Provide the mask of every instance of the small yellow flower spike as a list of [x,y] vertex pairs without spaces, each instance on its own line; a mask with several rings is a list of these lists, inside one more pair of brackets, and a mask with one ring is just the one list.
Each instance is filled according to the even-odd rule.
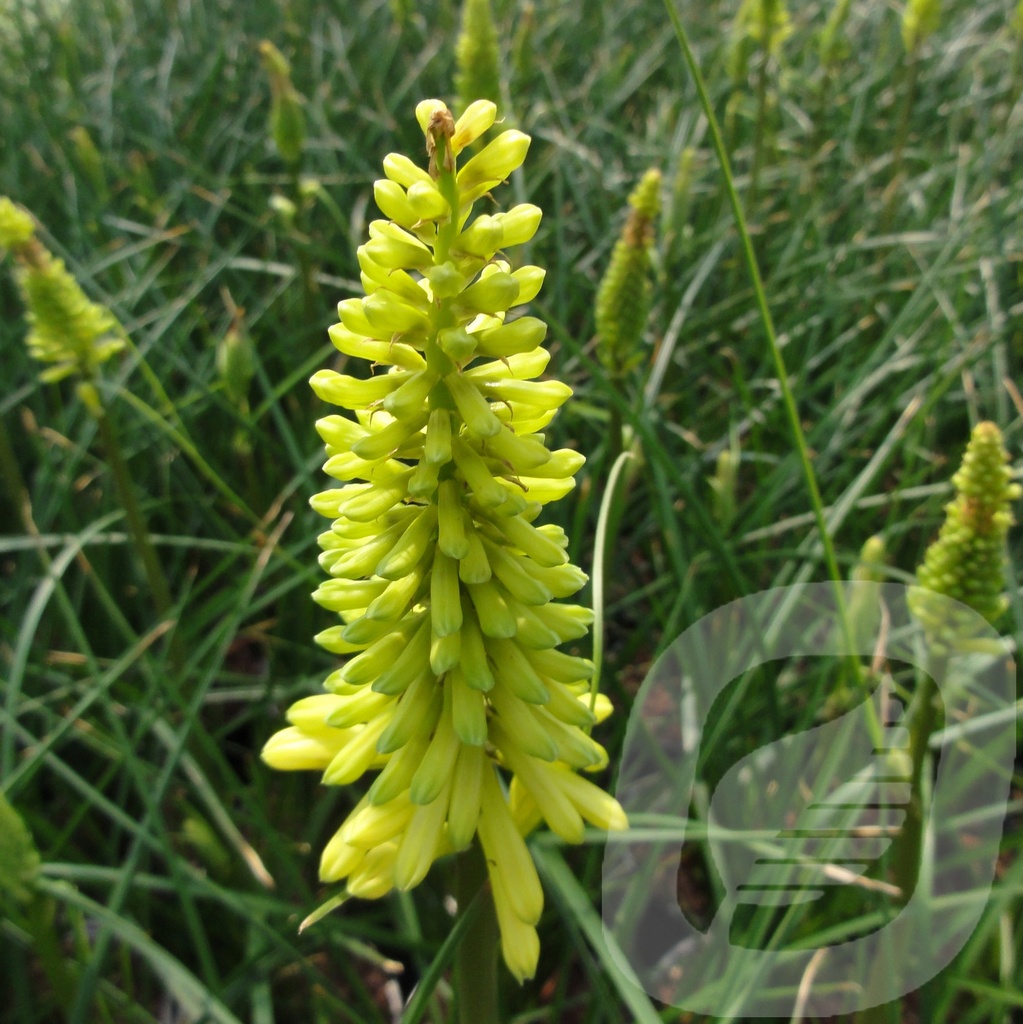
[[610,261],[598,289],[595,306],[595,318],[599,341],[598,353],[609,373],[618,376],[632,368],[641,357],[640,342],[649,312],[651,292],[650,271],[650,257],[660,206],[661,173],[656,169],[649,169],[628,198],[629,214],[621,235],[614,247]]
[[125,347],[117,320],[107,308],[89,300],[61,260],[54,257],[34,236],[34,224],[26,211],[6,197],[0,197],[0,248],[11,250],[18,264],[16,276],[27,306],[30,329],[26,342],[30,355],[41,362],[53,364],[39,375],[41,380],[50,383],[78,373],[87,388],[100,365]]
[[567,537],[558,526],[537,524],[544,505],[567,494],[584,459],[574,450],[549,451],[542,432],[572,390],[556,380],[536,381],[548,365],[543,321],[508,312],[536,296],[545,273],[531,265],[513,271],[502,251],[533,237],[542,213],[529,204],[473,217],[473,203],[520,166],[531,140],[520,132],[506,130],[459,169],[457,155],[495,122],[496,108],[489,100],[471,103],[457,123],[441,101],[427,99],[415,111],[426,138],[430,171],[395,153],[388,156],[374,195],[387,220],[374,221],[358,254],[365,297],[342,300],[330,337],[338,351],[382,368],[367,379],[321,369],[310,381],[317,396],[350,412],[317,422],[328,458],[324,469],[340,483],[311,501],[333,524],[320,538],[320,565],[330,575],[313,597],[341,620],[316,638],[321,645],[348,658],[325,682],[326,694],[300,701],[288,712],[290,726],[269,739],[262,757],[275,768],[321,770],[325,784],[348,784],[379,767],[369,791],[324,849],[320,870],[323,881],[345,881],[348,894],[370,899],[420,883],[436,858],[467,847],[477,835],[487,858],[506,964],[520,982],[536,972],[543,892],[524,836],[542,821],[569,842],[581,842],[586,822],[600,829],[625,829],[626,817],[615,799],[576,773],[606,766],[608,756],[587,730],[611,711],[605,697],[590,710],[591,661],[557,651],[559,644],[584,637],[593,615],[584,606],[556,603],[580,590],[587,577],[566,558]]

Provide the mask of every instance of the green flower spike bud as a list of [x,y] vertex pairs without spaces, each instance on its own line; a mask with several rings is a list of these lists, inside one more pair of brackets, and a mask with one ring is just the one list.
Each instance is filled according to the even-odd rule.
[[749,60],[752,53],[758,50],[769,56],[777,57],[785,40],[792,34],[791,20],[783,0],[742,0],[731,29],[726,59],[727,71],[737,86],[746,80]]
[[[88,388],[100,365],[125,347],[117,320],[108,309],[89,300],[75,279],[68,273],[62,260],[55,258],[34,236],[34,226],[28,213],[6,197],[0,197],[0,248],[13,252],[18,265],[16,276],[27,306],[30,329],[26,342],[30,355],[41,362],[54,365],[40,373],[40,380],[51,383],[77,373],[83,379],[83,385]],[[88,399],[87,389],[82,397]]]
[[901,28],[902,39],[907,53],[914,53],[940,26],[940,0],[908,0],[903,13]]
[[852,631],[857,643],[863,645],[876,636],[880,612],[877,605],[875,589],[871,586],[865,587],[859,584],[874,584],[883,582],[886,577],[887,552],[883,537],[876,535],[867,539],[861,549],[859,559],[852,572],[850,594],[847,606],[847,611]]
[[650,275],[650,251],[655,231],[655,223],[659,213],[661,175],[657,169],[647,171],[629,198],[629,214],[621,236],[614,246],[610,262],[598,289],[595,313],[599,344],[598,352],[608,372],[618,377],[641,358],[639,344],[649,311],[651,290]]
[[974,428],[961,467],[953,477],[955,497],[945,508],[946,517],[936,541],[927,549],[924,560],[917,573],[918,586],[911,591],[909,603],[911,610],[934,642],[967,641],[961,624],[948,620],[945,602],[933,599],[933,594],[943,595],[966,605],[993,623],[1002,613],[1008,603],[1004,593],[1004,545],[1008,530],[1014,522],[1010,507],[1020,494],[1020,487],[1011,481],[1011,472],[1000,432],[995,424],[983,421]]
[[830,68],[847,56],[849,49],[849,44],[845,34],[845,27],[851,7],[851,0],[836,0],[828,16],[826,23],[819,36],[818,47],[820,62],[826,68]]
[[108,188],[103,160],[101,155],[88,131],[84,126],[79,125],[72,128],[68,133],[74,149],[76,159],[81,169],[90,182],[97,196],[105,200],[108,194]]
[[709,483],[713,493],[713,510],[715,518],[724,530],[728,529],[734,521],[737,511],[737,502],[736,498],[739,466],[741,457],[737,436],[729,448],[723,449],[718,456],[714,475],[710,478]]
[[243,310],[237,310],[230,326],[217,346],[216,364],[223,386],[225,395],[232,404],[241,409],[247,408],[247,398],[250,384],[255,373],[255,360],[253,343],[244,325]]
[[462,12],[461,29],[456,46],[457,75],[456,84],[461,108],[466,111],[472,102],[481,99],[497,103],[500,98],[500,54],[497,31],[494,21],[490,0],[464,0]]
[[611,707],[602,697],[590,713],[591,662],[555,651],[558,644],[584,636],[592,614],[580,605],[556,603],[580,590],[586,576],[567,561],[564,531],[536,523],[544,504],[567,494],[584,459],[572,450],[549,451],[540,432],[572,391],[558,381],[537,381],[548,364],[544,323],[532,317],[509,318],[509,309],[535,295],[543,276],[538,267],[512,272],[498,248],[529,241],[541,217],[533,205],[472,217],[474,201],[520,166],[530,139],[507,130],[459,169],[458,158],[496,119],[494,103],[474,101],[457,122],[442,103],[430,99],[416,109],[427,143],[430,171],[390,154],[375,190],[379,207],[393,220],[374,222],[358,254],[366,296],[342,301],[331,339],[342,353],[363,359],[378,371],[364,379],[320,370],[311,381],[318,396],[350,412],[326,417],[316,425],[327,444],[327,471],[343,482],[311,502],[333,525],[320,538],[322,567],[331,575],[314,597],[341,619],[316,640],[349,660],[325,682],[326,694],[300,701],[289,711],[290,726],[269,739],[262,757],[276,769],[319,769],[326,784],[346,784],[379,767],[380,775],[322,853],[322,880],[344,882],[348,894],[372,899],[420,883],[437,857],[465,848],[477,835],[486,854],[506,964],[520,982],[536,972],[543,893],[524,836],[542,821],[566,841],[581,842],[584,822],[606,830],[626,828],[625,814],[614,799],[576,771],[606,765],[606,754],[587,732]]
[[259,45],[259,51],[270,82],[271,94],[270,134],[281,158],[288,164],[295,165],[300,160],[305,139],[305,121],[302,107],[303,97],[292,85],[290,65],[281,52],[268,40],[263,40]]

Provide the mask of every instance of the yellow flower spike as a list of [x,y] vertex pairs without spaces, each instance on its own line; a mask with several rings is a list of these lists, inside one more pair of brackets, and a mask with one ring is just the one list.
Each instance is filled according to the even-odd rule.
[[526,314],[506,323],[510,308],[536,296],[545,275],[537,266],[512,270],[503,250],[533,238],[542,216],[531,204],[473,215],[472,202],[506,178],[527,154],[529,136],[507,130],[459,169],[457,156],[497,119],[492,102],[471,103],[457,124],[443,103],[430,99],[417,108],[430,164],[426,170],[399,154],[389,154],[373,191],[385,219],[373,221],[358,256],[365,296],[341,300],[330,341],[349,361],[350,373],[316,372],[310,383],[317,396],[347,412],[321,417],[316,427],[326,446],[325,470],[343,483],[312,498],[312,507],[334,522],[319,538],[321,565],[327,575],[314,599],[339,617],[315,639],[347,661],[327,677],[324,694],[295,704],[290,725],[269,740],[263,756],[274,767],[318,769],[327,785],[347,784],[379,768],[364,798],[326,846],[320,877],[347,884],[347,894],[373,898],[420,883],[436,859],[479,839],[488,861],[506,963],[520,981],[535,972],[543,893],[523,834],[544,820],[565,841],[581,841],[585,822],[619,828],[625,821],[613,799],[575,773],[606,765],[606,753],[587,731],[611,709],[604,697],[590,710],[590,661],[555,651],[559,643],[584,637],[593,614],[580,606],[554,603],[580,589],[587,576],[569,563],[564,530],[538,522],[544,505],[568,493],[584,458],[572,450],[550,451],[543,431],[572,389],[545,376],[550,360],[544,322]]

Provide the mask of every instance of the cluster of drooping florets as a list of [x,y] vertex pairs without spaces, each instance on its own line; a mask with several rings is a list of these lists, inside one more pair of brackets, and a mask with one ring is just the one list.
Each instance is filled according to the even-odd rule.
[[522,164],[530,139],[519,131],[506,130],[459,169],[457,155],[494,124],[496,107],[486,100],[471,104],[456,124],[443,103],[429,99],[416,108],[431,160],[428,172],[404,156],[388,155],[374,195],[387,220],[374,221],[358,255],[366,297],[343,300],[330,336],[338,351],[388,369],[363,379],[325,370],[311,378],[316,395],[355,414],[327,416],[316,425],[327,446],[326,472],[343,483],[313,498],[313,507],[334,523],[320,538],[322,567],[332,576],[313,596],[342,620],[316,637],[320,645],[349,659],[324,683],[328,693],[301,700],[287,712],[291,726],[271,737],[262,755],[274,768],[322,770],[326,785],[350,784],[372,768],[381,772],[323,851],[320,872],[325,881],[344,880],[349,894],[370,899],[420,883],[437,857],[467,847],[477,834],[485,852],[507,965],[520,980],[534,974],[539,948],[535,927],[544,902],[539,880],[523,836],[543,820],[567,842],[582,840],[585,821],[605,829],[626,827],[624,814],[615,800],[576,772],[606,765],[606,753],[587,730],[610,710],[607,700],[590,694],[591,661],[555,650],[559,644],[585,636],[592,614],[579,605],[552,603],[579,590],[586,576],[567,561],[565,532],[553,525],[533,525],[543,506],[567,494],[584,457],[571,450],[548,451],[542,432],[571,391],[563,382],[536,380],[549,361],[542,320],[506,313],[537,295],[545,273],[535,266],[513,270],[498,254],[533,237],[542,213],[532,204],[471,218],[474,204]]
[[910,592],[909,606],[934,642],[964,640],[963,630],[969,630],[969,622],[950,621],[948,602],[932,597],[936,594],[959,601],[992,622],[1006,609],[1004,573],[1006,536],[1013,522],[1011,503],[1020,496],[1020,487],[1013,482],[1000,431],[993,422],[981,422],[974,429],[961,466],[952,479],[956,497],[946,507],[946,517],[936,541],[927,549],[924,560],[917,573],[918,586]]
[[40,374],[42,381],[53,382],[77,373],[85,381],[91,380],[100,365],[126,346],[116,319],[108,309],[89,300],[76,280],[67,270],[63,261],[53,256],[35,237],[35,226],[27,211],[4,196],[0,196],[0,255],[5,249],[13,252],[18,264],[16,275],[26,303],[30,328],[26,343],[32,357],[51,366]]

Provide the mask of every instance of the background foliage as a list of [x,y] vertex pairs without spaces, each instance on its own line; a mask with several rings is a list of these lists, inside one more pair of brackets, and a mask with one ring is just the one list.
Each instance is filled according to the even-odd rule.
[[[127,543],[124,520],[93,421],[71,387],[42,385],[22,343],[26,331],[11,274],[0,274],[1,419],[12,450],[0,503],[0,768],[5,796],[25,822],[41,857],[30,900],[9,898],[0,933],[0,1021],[390,1021],[451,930],[442,871],[412,896],[347,907],[298,937],[296,924],[320,899],[314,856],[355,796],[264,770],[256,755],[290,701],[317,690],[332,661],[309,641],[327,620],[307,596],[319,579],[314,540],[322,525],[305,500],[322,486],[309,375],[336,357],[325,336],[336,301],[358,290],[355,251],[374,215],[371,186],[385,152],[420,150],[414,102],[454,91],[455,4],[285,0],[259,5],[213,0],[5,0],[0,8],[0,188],[37,215],[45,242],[119,319],[133,343],[103,385],[175,603],[170,621],[159,621]],[[931,538],[972,422],[995,419],[1017,459],[1023,403],[1015,385],[1023,341],[1023,198],[1018,169],[1023,136],[1023,41],[1006,2],[949,0],[936,33],[907,58],[896,7],[853,0],[838,23],[830,2],[792,5],[788,34],[765,49],[731,33],[736,4],[687,5],[684,15],[726,136],[841,564],[850,569],[869,535],[884,534],[894,579],[908,580]],[[708,134],[663,6],[648,0],[609,4],[517,4],[496,1],[508,119],[534,136],[529,159],[502,199],[537,202],[546,216],[528,258],[549,269],[536,313],[550,322],[554,369],[577,393],[553,424],[554,440],[588,454],[576,491],[555,510],[572,536],[572,560],[591,565],[597,509],[610,468],[612,410],[641,441],[645,460],[629,491],[608,573],[606,689],[623,713],[653,657],[688,624],[730,598],[824,573],[814,523]],[[566,850],[543,836],[536,841],[550,895],[537,981],[505,995],[518,1020],[656,1021],[659,1011],[608,975],[591,901],[599,880],[600,846]],[[608,379],[594,349],[593,299],[636,180],[655,164],[665,177],[653,307],[641,360],[624,378]],[[1019,831],[1009,829],[999,885],[975,940],[925,994],[924,1020],[1008,1021],[1022,1004]],[[712,752],[723,761],[814,719],[828,693],[771,682],[729,707],[732,748]],[[284,165],[267,135],[270,96],[257,45],[270,38],[290,60],[308,131],[299,166]],[[217,350],[232,328],[251,342],[252,380],[242,396],[218,369]],[[738,453],[734,492],[711,486],[721,451]],[[1004,630],[1019,633],[1023,610],[1015,584]],[[443,981],[425,1011],[445,1019]],[[917,1020],[918,996],[887,1017]],[[17,475],[28,487],[32,522],[23,519]],[[647,383],[658,352],[664,355],[659,387]],[[621,737],[602,735],[613,757]]]

